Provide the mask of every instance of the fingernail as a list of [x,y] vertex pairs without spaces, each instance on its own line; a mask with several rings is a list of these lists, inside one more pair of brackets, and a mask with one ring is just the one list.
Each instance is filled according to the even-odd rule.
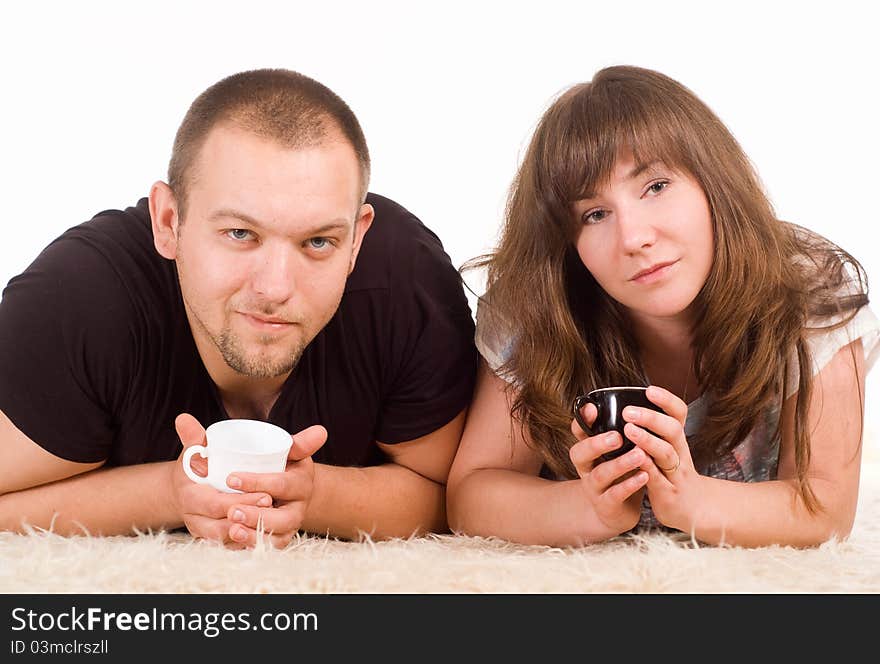
[[623,415],[626,419],[631,420],[638,420],[640,415],[640,411],[636,408],[631,406],[627,406],[623,411]]
[[246,539],[246,534],[243,528],[233,528],[231,532],[231,536],[234,540],[238,541],[242,541]]
[[241,479],[235,476],[230,476],[227,480],[227,483],[230,488],[240,489],[242,485]]
[[233,520],[236,521],[242,522],[245,520],[245,516],[243,512],[239,509],[236,509],[233,514]]
[[260,506],[265,507],[270,507],[272,504],[272,500],[269,496],[264,496],[259,500],[257,504]]

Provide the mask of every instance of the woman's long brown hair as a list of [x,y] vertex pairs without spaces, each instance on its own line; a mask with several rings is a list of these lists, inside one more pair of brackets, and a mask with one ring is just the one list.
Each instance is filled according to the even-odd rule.
[[[827,327],[845,325],[867,301],[867,277],[857,260],[830,242],[795,225],[778,220],[754,170],[739,144],[715,114],[687,88],[659,72],[619,65],[600,70],[591,82],[574,86],[559,97],[542,116],[511,187],[500,241],[496,251],[468,262],[463,269],[487,267],[487,292],[481,303],[479,317],[514,340],[514,350],[500,372],[512,380],[512,416],[525,428],[526,437],[558,476],[577,477],[569,456],[573,397],[600,386],[644,383],[639,352],[622,307],[605,293],[582,264],[573,246],[579,226],[571,204],[603,186],[621,155],[632,155],[638,165],[659,161],[693,176],[701,185],[710,205],[715,240],[714,258],[709,277],[694,302],[693,371],[712,399],[701,431],[689,439],[695,465],[706,464],[733,448],[752,430],[767,407],[784,396],[786,376],[796,367],[799,372],[794,438],[799,493],[811,512],[819,506],[806,478],[810,454],[807,420],[813,373],[805,343],[808,321],[838,315]],[[839,290],[852,282],[858,286],[842,298]]]

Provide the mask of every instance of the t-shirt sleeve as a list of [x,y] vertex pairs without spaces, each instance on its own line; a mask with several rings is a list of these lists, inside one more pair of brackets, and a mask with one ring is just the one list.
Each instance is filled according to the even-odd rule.
[[[824,329],[830,324],[837,322],[843,316],[837,316],[828,320],[816,323],[816,328],[808,331],[806,335],[806,345],[811,358],[813,375],[818,374],[831,360],[838,351],[856,340],[860,338],[865,360],[865,371],[867,375],[880,355],[880,321],[868,305],[864,305],[847,324],[833,329]],[[785,397],[787,398],[797,392],[799,375],[796,355],[793,355],[788,365],[792,368],[787,376]]]
[[89,463],[107,460],[113,440],[114,424],[112,414],[127,392],[130,354],[125,352],[131,338],[126,325],[129,302],[110,261],[84,237],[68,233],[49,245],[25,271],[9,282],[0,301],[0,408],[19,430],[52,454],[71,461]]
[[391,336],[387,388],[375,436],[379,442],[392,444],[412,440],[428,434],[448,423],[471,401],[476,372],[477,354],[474,344],[474,324],[461,279],[436,236],[425,229],[421,235],[396,250],[395,257],[402,269],[396,270],[391,290]]
[[510,358],[515,345],[515,337],[493,309],[488,295],[484,295],[478,302],[476,317],[475,344],[480,354],[493,372],[507,382],[516,383],[516,379],[507,372],[500,371],[502,367]]

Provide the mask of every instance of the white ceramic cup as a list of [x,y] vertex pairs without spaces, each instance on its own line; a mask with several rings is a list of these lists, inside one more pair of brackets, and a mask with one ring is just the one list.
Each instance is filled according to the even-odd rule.
[[[193,445],[186,450],[182,458],[183,470],[192,481],[209,485],[220,491],[230,493],[243,493],[227,486],[227,479],[230,474],[236,472],[261,473],[284,472],[293,437],[282,428],[267,422],[245,419],[229,419],[214,423],[206,429],[207,446]],[[190,467],[191,459],[196,453],[208,460],[208,473],[206,477],[198,476]]]

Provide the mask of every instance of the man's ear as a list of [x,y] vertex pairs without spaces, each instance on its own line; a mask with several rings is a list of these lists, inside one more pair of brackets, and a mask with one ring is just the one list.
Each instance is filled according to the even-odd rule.
[[177,201],[170,187],[162,181],[157,181],[151,188],[149,196],[149,207],[155,248],[160,255],[172,261],[176,258],[177,250],[179,221]]
[[364,236],[369,229],[374,218],[374,210],[372,206],[368,204],[363,204],[360,208],[358,217],[355,222],[353,250],[350,263],[349,274],[353,271],[359,251],[361,247]]

